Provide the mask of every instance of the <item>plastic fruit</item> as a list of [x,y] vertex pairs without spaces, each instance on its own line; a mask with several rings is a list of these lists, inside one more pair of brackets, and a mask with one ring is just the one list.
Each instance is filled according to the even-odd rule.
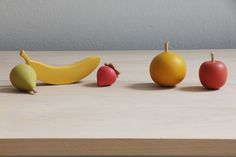
[[51,84],[68,84],[77,82],[84,78],[94,71],[99,64],[100,60],[100,56],[91,56],[80,61],[76,62],[72,64],[61,66],[52,66],[39,62],[40,61],[31,60],[24,50],[20,51],[20,56],[22,56],[27,64],[33,67],[36,72],[37,76],[37,79],[46,83]]
[[36,93],[35,89],[36,85],[36,74],[34,70],[31,66],[24,64],[19,64],[12,69],[10,73],[10,80],[13,86],[18,89],[24,91],[28,92],[32,94]]
[[226,65],[223,62],[216,60],[215,59],[213,51],[211,54],[211,61],[207,61],[201,64],[199,71],[199,76],[201,84],[206,88],[209,89],[215,90],[221,88],[225,83],[227,79],[227,69]]
[[164,45],[164,52],[161,53],[155,57],[153,59],[150,65],[150,75],[153,81],[159,85],[161,86],[168,87],[172,87],[181,82],[184,78],[186,74],[186,64],[183,58],[178,55],[177,53],[169,51],[168,48],[168,43],[167,41]]
[[99,68],[98,72],[97,73],[97,85],[101,87],[105,86],[109,86],[113,84],[116,80],[116,79],[120,73],[117,71],[113,65],[114,64],[109,63],[111,64],[106,64],[105,62],[105,65]]

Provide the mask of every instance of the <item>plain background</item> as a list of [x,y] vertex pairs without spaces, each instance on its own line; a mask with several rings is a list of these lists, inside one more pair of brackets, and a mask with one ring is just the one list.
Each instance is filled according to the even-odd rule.
[[236,48],[236,0],[33,0],[0,0],[0,50],[17,50],[21,49],[32,50],[141,50],[162,49],[162,45],[165,40],[170,40],[172,49],[225,49]]

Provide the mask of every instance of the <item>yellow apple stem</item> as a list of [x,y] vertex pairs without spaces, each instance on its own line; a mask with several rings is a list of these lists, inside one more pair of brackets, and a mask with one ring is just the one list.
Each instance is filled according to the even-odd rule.
[[167,40],[164,44],[164,51],[167,52],[168,52],[169,46],[169,42]]
[[211,52],[211,61],[214,62],[215,60],[215,53],[213,52]]

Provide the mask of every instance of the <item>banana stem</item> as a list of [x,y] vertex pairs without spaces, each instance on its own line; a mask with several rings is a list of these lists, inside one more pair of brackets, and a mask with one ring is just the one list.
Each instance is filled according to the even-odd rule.
[[24,59],[27,64],[30,62],[30,58],[24,50],[21,50],[20,52],[20,56]]
[[214,62],[215,60],[215,53],[213,52],[211,52],[211,61]]
[[164,44],[164,51],[167,52],[168,52],[169,46],[169,42],[167,40]]

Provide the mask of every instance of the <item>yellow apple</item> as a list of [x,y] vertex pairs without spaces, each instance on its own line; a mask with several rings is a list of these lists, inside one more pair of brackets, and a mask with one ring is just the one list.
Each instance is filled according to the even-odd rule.
[[176,53],[168,50],[168,43],[167,41],[164,45],[165,50],[161,53],[154,57],[150,65],[150,75],[153,81],[159,85],[161,86],[168,87],[172,87],[181,82],[184,78],[186,74],[186,64],[183,58]]

